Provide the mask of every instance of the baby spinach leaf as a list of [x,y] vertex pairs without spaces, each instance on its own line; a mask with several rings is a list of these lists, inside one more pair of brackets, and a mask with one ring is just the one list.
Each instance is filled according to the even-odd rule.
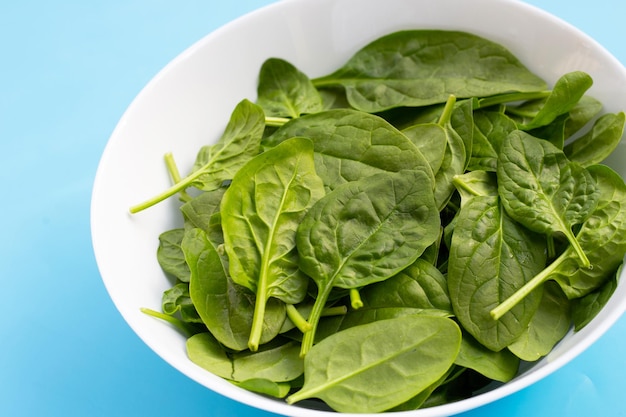
[[220,206],[226,187],[221,187],[211,191],[203,192],[181,206],[180,209],[186,221],[185,228],[199,228],[206,232],[213,245],[217,247],[218,245],[223,243],[223,234],[221,225]]
[[421,170],[433,178],[431,166],[415,145],[402,133],[382,118],[348,109],[339,109],[303,116],[286,124],[264,140],[264,145],[271,147],[293,137],[306,137],[314,142],[315,164],[318,174],[322,179],[326,188],[331,190],[342,184],[382,172],[396,172],[408,169]]
[[584,95],[576,105],[570,111],[565,127],[565,137],[568,138],[581,130],[586,125],[594,119],[601,111],[603,107],[601,102],[590,96]]
[[483,345],[492,350],[499,351],[518,338],[528,325],[540,301],[540,294],[534,293],[499,321],[494,320],[490,315],[490,310],[511,295],[544,268],[546,260],[544,239],[528,230],[512,220],[501,207],[498,197],[488,196],[477,196],[465,203],[459,213],[452,237],[448,269],[448,280],[449,292],[455,314],[462,326]]
[[193,362],[212,373],[226,379],[241,382],[253,379],[264,379],[275,382],[285,382],[293,380],[303,373],[303,364],[299,356],[299,348],[295,342],[289,342],[275,346],[268,346],[254,354],[249,351],[227,354],[210,333],[199,333],[189,338],[186,344],[188,356]]
[[265,61],[261,67],[257,89],[257,104],[263,108],[266,116],[271,117],[285,117],[296,118],[303,114],[319,112],[323,110],[321,97],[307,76],[290,63],[278,58],[270,58]]
[[464,32],[429,30],[398,31],[380,38],[361,49],[341,68],[326,76],[313,80],[318,88],[341,85],[346,89],[348,101],[354,108],[367,112],[376,112],[400,106],[422,106],[445,102],[451,94],[459,98],[480,97],[514,91],[533,91],[545,89],[545,83],[521,64],[507,49],[486,39]]
[[[461,339],[461,333],[456,323],[446,318],[423,316],[408,316],[379,321],[345,330],[325,339],[313,347],[305,359],[305,383],[301,390],[287,397],[287,402],[291,404],[307,398],[321,398],[335,410],[340,412],[373,413],[384,411],[407,401],[437,381],[447,372],[457,355]],[[379,382],[372,385],[372,379]]]
[[452,315],[452,308],[449,297],[446,278],[435,266],[422,259],[417,259],[413,264],[387,280],[366,286],[361,291],[361,296],[365,306],[369,308],[398,307],[407,307],[425,309],[434,309],[448,312]]
[[443,162],[447,146],[447,133],[443,127],[436,123],[427,123],[414,125],[402,130],[402,133],[413,142],[428,162],[434,174],[438,172]]
[[230,381],[235,385],[246,390],[277,398],[283,398],[287,396],[291,389],[291,384],[288,382],[275,382],[267,379],[257,378],[253,378],[239,382],[237,381]]
[[[207,234],[200,229],[196,228],[188,230],[183,241],[183,247],[187,261],[191,268],[190,296],[202,320],[208,329],[219,342],[230,349],[240,351],[246,349],[253,321],[255,301],[255,295],[246,288],[235,284],[227,274],[227,261],[224,256],[220,256],[217,250],[209,240]],[[269,299],[263,319],[263,329],[260,343],[267,343],[279,333],[286,316],[285,304],[276,299]]]
[[626,119],[625,113],[621,112],[616,114],[609,113],[602,116],[596,121],[590,131],[565,146],[563,150],[566,156],[571,160],[579,163],[584,166],[588,166],[600,163],[610,155],[620,142],[624,132],[624,126]]
[[587,73],[580,71],[575,71],[563,75],[556,82],[550,94],[546,99],[541,108],[533,118],[532,120],[519,126],[521,130],[529,130],[550,124],[559,116],[567,113],[574,108],[588,89],[592,86],[593,82],[592,78]]
[[286,303],[295,304],[302,301],[306,295],[308,279],[298,268],[298,255],[295,249],[296,230],[306,212],[325,193],[322,182],[315,172],[312,141],[302,138],[292,138],[250,160],[234,177],[222,200],[221,213],[225,242],[225,248],[229,258],[229,271],[233,281],[248,288],[256,293],[255,315],[248,346],[253,350],[257,348],[261,336],[263,317],[267,300],[272,296]]
[[519,338],[507,347],[515,355],[523,360],[531,362],[535,361],[548,354],[559,341],[566,335],[570,328],[571,324],[570,304],[568,299],[558,285],[554,282],[546,282],[544,285],[543,293],[541,302],[527,329]]
[[593,320],[609,300],[617,287],[619,277],[621,270],[621,266],[611,279],[610,279],[599,288],[588,294],[580,298],[572,300],[572,317],[575,331],[579,331]]
[[202,319],[199,316],[189,294],[189,284],[184,282],[179,282],[164,292],[162,298],[162,311],[166,314],[173,315],[179,312],[182,320],[186,322],[197,323],[203,323]]
[[320,314],[333,287],[348,289],[357,288],[375,282],[382,281],[396,274],[414,262],[421,254],[438,237],[440,221],[431,186],[430,178],[422,171],[403,171],[394,174],[382,173],[345,184],[318,201],[308,212],[299,226],[297,236],[297,246],[300,256],[300,268],[316,282],[318,293],[309,321],[313,329],[304,335],[302,354],[306,354],[312,344]]
[[157,259],[160,266],[165,272],[183,282],[189,282],[190,273],[189,268],[185,261],[184,255],[180,245],[184,235],[184,229],[174,229],[162,233],[159,237],[159,245],[157,249]]
[[265,115],[261,108],[248,100],[244,99],[236,107],[233,112],[222,136],[215,144],[202,147],[199,151],[190,174],[162,193],[144,202],[130,208],[131,214],[145,209],[191,186],[203,190],[212,190],[220,187],[225,180],[230,180],[239,169],[251,158],[260,152],[260,144],[265,126]]
[[559,233],[565,236],[576,252],[583,267],[589,267],[590,262],[573,233],[572,227],[584,221],[595,207],[598,199],[598,192],[593,179],[587,171],[578,164],[569,161],[563,152],[547,141],[535,138],[521,131],[513,131],[503,143],[499,157],[497,170],[499,193],[507,213],[514,219],[534,231],[551,235]]
[[471,335],[464,333],[462,339],[460,350],[458,355],[454,363],[459,366],[472,369],[493,380],[503,382],[507,382],[515,377],[519,369],[520,361],[515,355],[505,349],[495,352],[487,348],[478,342]]
[[474,113],[474,140],[468,170],[486,170],[495,172],[497,167],[497,160],[501,145],[505,138],[513,131],[517,129],[515,122],[503,113],[498,111],[493,111],[481,110]]
[[567,247],[559,257],[491,312],[492,316],[497,318],[546,281],[552,279],[557,281],[568,298],[572,299],[584,296],[598,288],[611,277],[617,267],[622,263],[626,248],[626,184],[617,173],[607,166],[601,165],[594,165],[587,168],[590,174],[595,181],[599,190],[597,206],[585,222],[581,225],[580,230],[576,236],[583,250],[590,260],[591,268],[581,266],[578,261],[578,255],[571,245]]

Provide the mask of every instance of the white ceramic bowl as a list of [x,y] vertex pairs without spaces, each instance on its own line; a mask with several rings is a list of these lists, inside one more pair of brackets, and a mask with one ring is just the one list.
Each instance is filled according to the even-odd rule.
[[[596,80],[590,93],[603,102],[607,111],[626,110],[626,70],[606,50],[580,31],[549,14],[521,2],[509,0],[368,0],[286,0],[271,5],[238,19],[205,37],[182,54],[159,73],[135,99],[117,126],[102,156],[94,186],[91,211],[93,244],[98,265],[107,290],[121,314],[141,339],[166,361],[192,379],[214,391],[243,403],[282,415],[319,417],[328,413],[289,405],[242,390],[196,366],[186,356],[184,338],[173,328],[140,312],[140,307],[159,308],[162,292],[170,286],[155,258],[159,233],[179,225],[180,218],[175,201],[167,201],[138,214],[130,216],[128,207],[164,190],[170,182],[162,160],[164,153],[172,151],[183,172],[189,169],[200,146],[215,141],[221,133],[235,105],[243,98],[255,99],[258,70],[265,59],[273,56],[287,59],[312,77],[326,74],[338,67],[359,48],[375,38],[400,29],[434,28],[464,30],[486,37],[507,47],[533,71],[551,83],[569,70],[584,70]],[[590,325],[575,334],[570,334],[545,358],[512,381],[489,392],[456,403],[396,415],[418,417],[453,415],[488,403],[524,388],[555,371],[579,354],[602,335],[621,316],[626,304],[626,285],[623,278],[612,299]],[[621,143],[609,162],[623,177],[626,173],[626,146]]]

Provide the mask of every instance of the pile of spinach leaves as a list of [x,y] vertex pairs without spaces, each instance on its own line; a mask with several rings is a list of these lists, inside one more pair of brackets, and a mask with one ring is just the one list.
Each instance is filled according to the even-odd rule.
[[565,74],[550,88],[502,46],[465,32],[416,30],[391,33],[364,47],[335,73],[312,79],[283,59],[269,58],[260,69],[257,102],[244,99],[237,105],[219,142],[201,148],[190,174],[182,179],[171,157],[167,160],[174,183],[166,192],[130,209],[135,213],[178,193],[184,226],[161,234],[157,260],[175,282],[163,295],[162,311],[143,310],[172,323],[188,336],[187,353],[193,362],[245,389],[294,402],[319,400],[337,412],[383,412],[428,407],[465,398],[489,384],[509,382],[518,372],[521,361],[534,362],[549,352],[572,327],[578,331],[596,315],[614,291],[626,249],[626,187],[622,178],[601,162],[616,148],[623,134],[625,113],[602,113],[602,104],[587,94],[593,79],[579,70]]

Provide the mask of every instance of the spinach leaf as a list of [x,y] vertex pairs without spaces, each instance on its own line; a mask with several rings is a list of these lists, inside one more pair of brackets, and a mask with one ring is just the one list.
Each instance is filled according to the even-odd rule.
[[157,249],[157,259],[160,266],[165,272],[173,276],[177,279],[183,282],[189,282],[190,276],[189,268],[185,261],[184,255],[180,245],[185,232],[184,229],[173,229],[162,233],[159,237],[159,245]]
[[235,108],[222,136],[215,144],[202,147],[199,151],[190,174],[162,193],[144,202],[130,208],[130,213],[136,213],[162,201],[175,194],[192,186],[202,190],[212,190],[220,187],[225,180],[230,180],[239,169],[251,158],[260,152],[260,144],[265,126],[265,115],[261,108],[248,100],[244,99]]
[[506,48],[480,37],[463,32],[432,30],[398,31],[380,38],[361,49],[341,68],[326,76],[312,80],[318,88],[342,86],[346,89],[348,101],[356,109],[371,113],[401,106],[422,106],[445,102],[451,94],[459,98],[481,97],[514,91],[533,91],[545,89],[545,83],[521,64]]
[[571,160],[579,163],[584,166],[588,166],[599,163],[608,157],[618,145],[623,135],[626,118],[625,113],[621,112],[616,114],[609,113],[602,116],[595,122],[591,130],[582,136],[566,145],[563,150],[566,156]]
[[591,264],[591,268],[581,266],[578,261],[578,255],[571,245],[564,250],[559,257],[501,304],[492,310],[491,315],[496,318],[500,316],[534,290],[550,279],[556,280],[569,299],[579,298],[595,290],[610,278],[621,263],[626,252],[626,185],[621,177],[609,167],[602,165],[594,165],[587,168],[590,174],[597,184],[598,191],[598,203],[594,211],[582,225],[576,237],[580,243],[582,250],[586,253]]
[[[372,323],[347,329],[325,339],[313,347],[305,359],[305,383],[301,390],[287,397],[287,402],[291,404],[307,398],[321,398],[335,410],[340,412],[369,413],[381,412],[407,401],[437,381],[447,372],[457,355],[461,339],[461,333],[456,323],[446,318],[423,316],[407,316]],[[372,385],[372,379],[379,382]]]
[[544,268],[546,260],[544,239],[528,230],[512,220],[501,207],[498,197],[488,196],[476,196],[462,206],[452,236],[448,269],[448,285],[453,308],[457,318],[464,328],[482,344],[491,350],[498,351],[504,348],[520,336],[529,323],[540,300],[540,294],[534,293],[500,320],[496,321],[490,315],[490,310],[510,296]]
[[477,170],[486,170],[495,172],[497,167],[497,161],[502,142],[513,131],[517,129],[516,123],[502,112],[498,111],[484,110],[474,112],[474,137],[472,150],[468,170],[472,171]]
[[180,209],[185,219],[185,228],[199,228],[205,232],[215,247],[223,243],[223,234],[221,225],[220,204],[227,187],[221,187],[215,190],[203,192],[181,206]]
[[387,280],[366,286],[361,291],[361,297],[365,306],[369,308],[398,307],[405,307],[445,311],[452,315],[452,308],[449,297],[446,278],[434,265],[422,259],[417,259],[413,264]]
[[[226,257],[220,254],[205,232],[198,228],[194,228],[187,231],[183,240],[183,248],[186,258],[191,270],[191,280],[189,288],[190,297],[201,319],[215,338],[223,345],[233,350],[240,351],[246,349],[253,322],[255,303],[255,294],[243,286],[235,284],[227,273],[228,265]],[[266,343],[273,339],[280,331],[286,318],[285,304],[276,299],[270,299],[267,303],[262,325],[263,329],[260,343]]]
[[503,142],[499,157],[497,170],[499,193],[506,211],[512,218],[534,231],[550,235],[561,234],[565,236],[576,252],[582,266],[588,268],[590,264],[588,257],[582,249],[572,230],[573,226],[583,222],[597,205],[598,193],[594,180],[586,170],[578,164],[569,161],[563,152],[550,143],[520,131],[514,131]]
[[569,138],[578,132],[598,115],[602,109],[602,103],[590,96],[584,95],[576,105],[570,111],[565,127],[565,137]]
[[357,288],[375,282],[382,281],[396,274],[414,262],[429,245],[438,237],[440,222],[429,177],[422,171],[404,171],[394,174],[382,173],[345,184],[318,201],[308,212],[299,226],[297,236],[297,246],[300,256],[300,268],[316,282],[318,293],[309,321],[313,329],[304,335],[302,350],[303,356],[312,345],[321,312],[333,287],[348,289]]
[[179,312],[182,320],[186,322],[195,323],[203,323],[191,299],[189,291],[189,283],[179,282],[164,292],[162,298],[162,312],[169,315],[174,315]]
[[559,116],[567,113],[573,109],[593,83],[592,79],[587,73],[580,71],[575,71],[563,75],[558,79],[549,95],[536,115],[527,123],[522,124],[518,127],[523,130],[530,130],[550,124]]
[[616,271],[615,275],[599,288],[588,294],[578,299],[572,300],[572,315],[575,331],[579,331],[592,321],[606,304],[607,303],[617,287],[618,283],[618,279],[621,274],[623,263]]
[[319,112],[323,110],[321,97],[309,78],[290,63],[278,58],[270,58],[265,61],[261,67],[257,89],[257,104],[263,108],[266,116],[271,117],[285,117],[296,118],[303,114]]
[[408,169],[421,170],[433,178],[431,166],[415,145],[402,133],[382,118],[348,109],[339,109],[303,116],[287,123],[263,141],[266,147],[275,146],[284,141],[294,137],[306,137],[314,142],[315,164],[318,174],[322,179],[327,190],[331,190],[342,184],[382,172],[396,172]]
[[472,369],[493,380],[503,382],[507,382],[515,377],[519,369],[520,361],[515,355],[505,349],[495,352],[487,348],[478,342],[470,335],[464,332],[459,353],[454,363],[459,366]]
[[275,382],[286,382],[295,379],[303,373],[303,364],[298,354],[300,349],[295,342],[289,342],[275,346],[268,346],[255,353],[248,351],[229,354],[224,351],[210,333],[198,333],[188,339],[186,344],[188,356],[193,362],[212,373],[228,380],[241,382],[253,379],[264,379]]
[[283,398],[287,396],[291,389],[291,384],[288,382],[275,382],[267,379],[259,378],[254,378],[246,380],[240,382],[236,381],[230,381],[235,385],[246,390],[277,398]]
[[542,298],[541,302],[527,329],[518,340],[514,341],[508,348],[512,353],[523,360],[531,362],[535,361],[548,354],[559,341],[566,335],[569,330],[571,325],[570,302],[558,285],[554,282],[546,282],[544,286]]
[[447,133],[443,127],[436,123],[423,123],[414,125],[402,130],[402,133],[413,142],[428,162],[434,175],[438,172],[443,162],[447,146]]
[[237,172],[223,198],[220,210],[225,241],[225,248],[229,258],[229,271],[233,281],[248,288],[256,293],[255,313],[249,343],[250,350],[256,350],[261,337],[264,311],[268,299],[273,296],[288,304],[297,304],[305,298],[309,279],[298,269],[298,255],[295,249],[296,230],[306,212],[324,193],[322,181],[315,173],[312,141],[302,138],[292,138],[255,157]]

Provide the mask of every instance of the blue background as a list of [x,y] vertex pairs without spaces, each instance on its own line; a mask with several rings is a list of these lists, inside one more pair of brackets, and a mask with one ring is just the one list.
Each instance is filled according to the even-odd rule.
[[[201,37],[238,16],[273,2],[269,0],[192,0],[171,1],[159,0],[43,1],[0,1],[0,285],[0,416],[108,416],[230,416],[271,417],[270,413],[259,411],[214,394],[174,370],[145,346],[126,324],[109,299],[97,270],[90,241],[89,210],[92,185],[100,156],[115,125],[136,94],[168,62]],[[468,413],[461,417],[522,416],[611,417],[626,416],[623,390],[626,367],[626,316],[588,350],[552,376],[510,397]],[[534,4],[581,28],[610,50],[621,62],[626,63],[625,2],[614,0],[531,0]]]

